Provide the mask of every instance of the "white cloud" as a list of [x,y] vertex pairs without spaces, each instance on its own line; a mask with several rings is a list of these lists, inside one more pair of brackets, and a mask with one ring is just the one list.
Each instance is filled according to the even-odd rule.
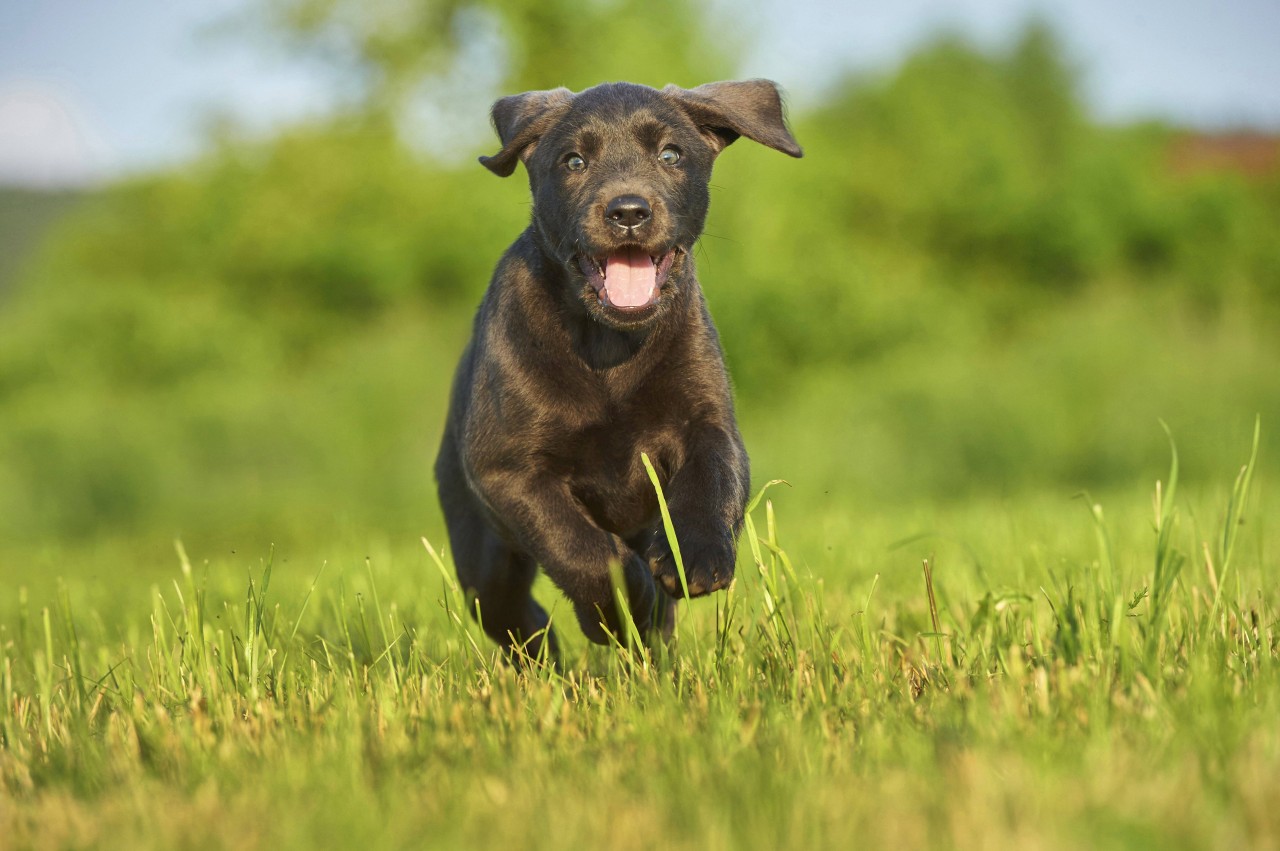
[[49,83],[25,79],[0,80],[0,184],[18,185],[39,188],[75,187],[93,183],[103,176],[110,160],[108,147],[70,91]]

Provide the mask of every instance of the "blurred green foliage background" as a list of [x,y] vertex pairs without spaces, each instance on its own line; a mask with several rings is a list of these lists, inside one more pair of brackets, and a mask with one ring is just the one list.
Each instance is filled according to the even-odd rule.
[[[180,536],[191,550],[323,540],[331,536],[442,538],[430,471],[453,367],[495,260],[529,218],[524,172],[504,183],[468,159],[406,142],[405,106],[426,89],[439,101],[483,113],[491,95],[559,85],[580,89],[609,78],[688,85],[733,76],[735,52],[685,0],[659,0],[641,5],[496,0],[371,4],[342,0],[270,0],[256,25],[272,42],[323,58],[348,82],[342,109],[264,138],[223,126],[212,131],[206,155],[175,169],[122,182],[79,198],[0,288],[0,557],[16,570],[56,551],[161,546]],[[757,481],[785,477],[805,510],[851,516],[878,505],[1098,489],[1150,482],[1167,464],[1160,417],[1176,434],[1186,467],[1228,483],[1260,412],[1269,458],[1280,441],[1280,170],[1238,170],[1188,155],[1188,133],[1164,125],[1104,126],[1089,117],[1074,68],[1049,30],[1032,22],[1011,45],[986,51],[953,37],[931,41],[893,72],[843,79],[790,116],[807,155],[798,163],[742,141],[717,163],[711,219],[696,254],[701,279],[722,332]],[[9,251],[32,240],[36,200],[10,192],[0,199],[0,239]],[[685,21],[687,38],[666,38],[670,19]],[[611,51],[620,34],[648,51]]]

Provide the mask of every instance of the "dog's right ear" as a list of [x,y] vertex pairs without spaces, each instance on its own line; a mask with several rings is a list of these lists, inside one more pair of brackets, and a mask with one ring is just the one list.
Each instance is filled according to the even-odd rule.
[[492,156],[478,158],[480,163],[500,177],[510,176],[515,170],[517,161],[527,161],[542,134],[562,116],[572,102],[573,93],[565,87],[551,90],[529,92],[502,98],[494,103],[491,113],[492,123],[502,143],[501,151]]

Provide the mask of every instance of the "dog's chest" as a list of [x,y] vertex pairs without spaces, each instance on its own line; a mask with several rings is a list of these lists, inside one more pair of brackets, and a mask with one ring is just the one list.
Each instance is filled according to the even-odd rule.
[[656,495],[642,460],[642,452],[648,456],[664,486],[684,459],[683,424],[675,418],[621,408],[603,422],[578,429],[566,436],[557,460],[574,494],[602,527],[624,536],[652,523],[658,512]]

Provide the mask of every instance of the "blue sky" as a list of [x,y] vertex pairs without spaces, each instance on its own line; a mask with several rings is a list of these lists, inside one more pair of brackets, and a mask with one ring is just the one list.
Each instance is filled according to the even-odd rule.
[[[331,97],[325,75],[231,36],[217,34],[217,24],[245,9],[244,0],[0,0],[0,182],[46,185],[75,184],[180,160],[196,151],[210,114],[230,114],[252,127],[267,128],[325,108]],[[874,3],[828,0],[755,0],[749,5],[736,4],[726,18],[755,38],[741,76],[768,76],[783,82],[799,105],[843,67],[866,70],[893,66],[913,45],[939,30],[956,30],[986,44],[998,44],[1034,14],[1046,18],[1058,29],[1083,72],[1086,92],[1098,116],[1116,121],[1153,115],[1207,127],[1251,125],[1280,130],[1280,0],[1076,0],[1056,3],[1039,0],[901,0]],[[478,109],[473,128],[484,131],[484,109]]]

